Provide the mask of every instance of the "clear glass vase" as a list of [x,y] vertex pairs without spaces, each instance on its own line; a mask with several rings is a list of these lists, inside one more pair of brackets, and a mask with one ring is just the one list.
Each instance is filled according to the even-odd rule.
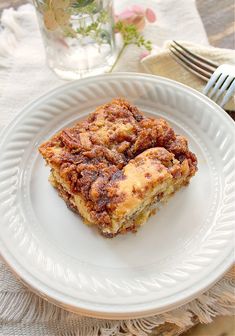
[[86,76],[102,73],[109,70],[114,61],[115,55],[114,23],[113,14],[112,0],[34,0],[34,2],[38,16],[39,23],[45,47],[48,65],[59,77],[70,80],[77,79]]

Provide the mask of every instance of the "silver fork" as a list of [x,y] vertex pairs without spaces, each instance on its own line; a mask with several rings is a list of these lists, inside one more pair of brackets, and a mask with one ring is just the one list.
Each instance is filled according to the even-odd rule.
[[215,63],[201,56],[195,54],[177,42],[173,40],[169,48],[171,52],[171,56],[180,64],[188,70],[207,82],[207,83],[203,91],[204,94],[215,101],[219,105],[223,107],[233,95],[235,91],[235,66],[224,64],[219,66]]

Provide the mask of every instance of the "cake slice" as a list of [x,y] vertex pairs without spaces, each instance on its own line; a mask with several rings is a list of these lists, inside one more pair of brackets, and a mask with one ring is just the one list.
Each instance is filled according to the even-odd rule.
[[177,190],[188,183],[197,170],[197,160],[195,155],[189,151],[187,141],[183,136],[177,135],[166,121],[162,119],[155,119],[146,117],[134,106],[122,99],[117,99],[99,107],[84,121],[79,122],[72,127],[62,130],[40,146],[39,150],[51,169],[50,182],[57,189],[59,194],[73,211],[79,213],[85,223],[97,226],[102,234],[107,237],[113,237],[120,233],[124,233],[128,231],[136,231],[148,218],[160,202],[164,202]]

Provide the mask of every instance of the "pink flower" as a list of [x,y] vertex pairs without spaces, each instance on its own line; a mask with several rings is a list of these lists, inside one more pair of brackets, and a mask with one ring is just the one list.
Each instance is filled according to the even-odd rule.
[[120,14],[115,16],[115,21],[121,21],[125,23],[126,24],[131,24],[135,25],[138,30],[141,31],[144,29],[146,22],[147,21],[151,23],[155,22],[156,20],[156,16],[153,10],[149,8],[145,10],[142,6],[136,5],[134,5],[120,13]]
[[139,5],[133,5],[131,8],[133,12],[135,12],[137,14],[144,14],[144,10],[145,11],[143,7]]
[[156,20],[156,16],[153,10],[149,8],[147,8],[145,12],[146,19],[151,23],[155,22]]
[[124,20],[129,20],[131,17],[132,19],[133,13],[131,10],[127,9],[126,9],[117,16],[119,20],[126,21]]
[[140,60],[141,60],[147,56],[150,55],[150,52],[146,50],[144,51],[140,54]]

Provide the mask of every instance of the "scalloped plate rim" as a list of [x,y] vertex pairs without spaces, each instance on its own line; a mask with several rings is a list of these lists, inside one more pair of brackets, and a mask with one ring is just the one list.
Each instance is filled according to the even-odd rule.
[[[219,266],[213,274],[207,275],[207,281],[205,281],[203,286],[197,283],[197,285],[193,292],[189,293],[185,298],[183,294],[178,296],[178,299],[172,304],[168,303],[155,309],[153,304],[152,308],[140,309],[136,307],[133,311],[127,310],[120,312],[112,312],[108,309],[102,311],[100,308],[96,309],[87,309],[84,307],[75,307],[70,300],[66,300],[60,301],[58,296],[49,294],[46,286],[36,279],[34,277],[30,272],[24,269],[11,255],[4,245],[4,244],[0,239],[0,249],[5,260],[13,270],[22,280],[26,284],[36,293],[40,296],[48,298],[52,302],[70,311],[89,316],[114,319],[125,318],[129,317],[133,318],[149,316],[156,313],[161,313],[190,301],[201,293],[205,291],[223,275],[233,264],[233,248],[227,258]],[[217,114],[222,113],[222,117],[232,126],[232,121],[228,115],[216,104],[202,94],[191,88],[172,80],[157,76],[138,73],[118,73],[110,75],[101,75],[90,77],[60,86],[41,96],[34,101],[26,105],[10,122],[2,131],[0,134],[1,135],[0,146],[4,139],[7,135],[9,130],[23,118],[26,113],[35,106],[39,106],[41,102],[45,101],[50,98],[66,89],[68,89],[75,87],[82,82],[89,82],[95,78],[110,77],[116,78],[128,76],[135,77],[135,76],[149,78],[159,81],[163,81],[175,86],[180,87],[187,91],[188,89],[196,97],[213,106]]]

